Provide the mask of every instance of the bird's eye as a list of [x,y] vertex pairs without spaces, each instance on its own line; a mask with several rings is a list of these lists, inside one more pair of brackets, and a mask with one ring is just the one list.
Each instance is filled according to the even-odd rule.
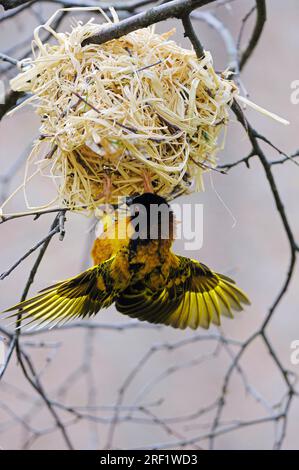
[[134,214],[138,214],[139,212],[139,206],[136,204],[135,203],[132,207],[132,213]]

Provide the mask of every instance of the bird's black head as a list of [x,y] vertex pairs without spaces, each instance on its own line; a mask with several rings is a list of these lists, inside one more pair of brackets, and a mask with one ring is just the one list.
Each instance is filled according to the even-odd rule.
[[147,208],[149,208],[151,204],[155,204],[157,205],[164,204],[168,206],[169,208],[169,206],[165,198],[156,194],[152,193],[145,193],[143,194],[127,198],[127,205],[130,206],[137,204],[140,204]]
[[127,200],[127,204],[130,210],[130,218],[135,230],[134,236],[133,238],[140,243],[147,243],[152,240],[159,239],[173,239],[173,213],[165,198],[152,193],[144,193],[144,194],[136,196]]

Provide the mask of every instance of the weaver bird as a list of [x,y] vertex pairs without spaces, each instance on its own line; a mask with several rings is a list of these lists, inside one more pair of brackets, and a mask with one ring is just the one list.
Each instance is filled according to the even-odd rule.
[[[175,222],[173,212],[164,198],[149,192],[131,199],[129,206],[129,213],[121,220],[114,222],[108,217],[104,225],[104,233],[95,241],[92,253],[95,265],[77,276],[48,287],[35,297],[24,301],[7,310],[9,312],[15,310],[20,311],[12,315],[17,316],[27,325],[32,322],[42,325],[63,323],[71,319],[94,316],[100,309],[108,307],[114,303],[117,310],[121,313],[140,320],[158,324],[163,324],[182,329],[188,327],[195,329],[199,327],[208,328],[211,323],[219,326],[221,314],[233,318],[232,310],[241,311],[244,304],[250,304],[249,299],[241,289],[236,286],[233,280],[212,270],[200,262],[175,254],[171,249],[174,237]],[[159,208],[154,212],[158,217],[152,218],[152,208]]]

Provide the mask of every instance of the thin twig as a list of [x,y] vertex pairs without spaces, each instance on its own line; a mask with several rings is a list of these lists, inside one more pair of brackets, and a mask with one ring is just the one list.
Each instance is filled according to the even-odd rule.
[[240,63],[240,70],[242,70],[249,59],[258,43],[263,31],[264,26],[266,21],[266,0],[256,0],[256,8],[257,16],[255,26],[251,37],[249,43],[247,47],[241,56]]

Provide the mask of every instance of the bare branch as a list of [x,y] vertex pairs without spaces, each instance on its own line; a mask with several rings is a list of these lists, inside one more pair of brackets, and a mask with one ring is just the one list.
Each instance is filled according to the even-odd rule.
[[59,213],[59,216],[57,224],[50,232],[50,233],[41,240],[30,249],[6,271],[1,274],[0,276],[0,280],[2,280],[6,278],[16,267],[37,249],[52,239],[52,238],[56,233],[60,233],[61,238],[59,239],[62,239],[64,235],[64,222],[59,223],[61,215],[62,213],[63,215],[63,220],[65,220],[64,215],[64,211],[63,211]]
[[82,45],[95,44],[102,44],[112,39],[117,39],[135,30],[147,27],[153,24],[172,18],[181,18],[189,14],[197,8],[213,2],[214,0],[174,0],[152,8],[143,12],[130,17],[110,26],[108,26],[98,35],[93,36],[83,41]]
[[256,23],[250,40],[248,45],[246,49],[243,53],[240,60],[240,70],[242,70],[249,59],[258,43],[262,33],[266,20],[266,0],[256,0],[256,8],[257,14]]
[[203,47],[195,33],[190,17],[190,14],[187,14],[182,17],[182,22],[184,29],[185,33],[184,36],[189,38],[189,39],[193,46],[195,52],[198,58],[201,59],[204,55],[204,51]]
[[[164,327],[135,321],[127,321],[120,323],[96,321],[80,321],[63,325],[59,330],[84,335],[84,346],[78,363],[68,365],[65,376],[48,391],[42,380],[52,366],[61,341],[49,342],[49,336],[59,328],[22,331],[10,331],[1,325],[0,332],[6,337],[7,347],[5,360],[0,370],[1,393],[8,395],[0,404],[5,417],[0,423],[0,434],[19,425],[23,432],[22,448],[29,448],[40,438],[58,430],[66,448],[72,449],[72,426],[80,421],[87,425],[93,447],[98,448],[103,438],[99,426],[104,425],[107,432],[106,447],[112,449],[119,424],[157,427],[166,437],[157,443],[154,436],[142,449],[184,448],[188,445],[198,449],[200,444],[214,448],[217,437],[253,426],[268,425],[274,428],[273,448],[280,449],[285,441],[292,404],[298,393],[295,388],[297,379],[284,365],[271,338],[269,326],[294,277],[298,251],[298,243],[273,171],[279,165],[298,164],[299,150],[289,155],[274,144],[271,139],[258,132],[248,121],[238,103],[234,102],[231,109],[244,130],[250,146],[249,153],[243,157],[239,155],[231,162],[218,164],[219,173],[227,173],[234,168],[249,168],[253,158],[258,162],[271,195],[289,247],[289,258],[282,284],[257,328],[243,341],[229,339],[219,334],[207,333],[185,335],[178,341],[168,342],[163,339]],[[120,37],[132,31],[172,18],[178,18],[198,57],[203,57],[204,49],[190,20],[201,20],[215,30],[228,55],[228,66],[241,90],[246,92],[241,80],[240,72],[254,52],[263,31],[266,20],[266,0],[256,0],[256,4],[242,20],[239,37],[236,42],[228,28],[215,14],[212,8],[233,8],[231,0],[181,0],[163,1],[145,0],[104,2],[93,0],[42,0],[38,2],[21,0],[0,0],[7,10],[0,18],[2,23],[15,17],[22,18],[23,13],[35,3],[55,3],[65,6],[97,6],[108,12],[110,5],[116,9],[122,19],[119,23],[105,26],[100,34],[85,41],[84,45],[95,43],[100,44]],[[106,404],[99,403],[96,387],[96,375],[98,364],[95,349],[101,342],[97,341],[102,334],[112,336],[111,345],[118,344],[120,339],[138,335],[139,330],[147,330],[149,335],[160,335],[158,344],[150,343],[142,348],[134,367],[129,366],[116,390],[114,402]],[[206,362],[219,361],[220,354],[227,362],[227,368],[223,370],[221,387],[207,404],[198,399],[198,405],[182,413],[169,414],[163,410],[164,398],[162,381],[166,387],[171,377],[185,379],[187,369],[192,368],[197,372]],[[283,385],[283,395],[274,403],[268,399],[249,381],[244,355],[257,341],[262,341]],[[40,211],[29,211],[2,215],[0,223],[31,216],[35,220],[45,214],[54,213],[55,217],[48,235],[30,249],[3,274],[3,279],[38,248],[39,253],[29,274],[21,300],[26,298],[51,240],[59,232],[62,239],[65,231],[65,215],[69,208],[53,208]],[[233,377],[237,378],[243,391],[263,410],[263,414],[246,421],[223,417],[229,400]],[[22,45],[14,44],[0,55],[0,60],[5,61],[0,70],[7,74],[13,70],[21,59],[30,54],[28,37]],[[29,392],[5,380],[15,352],[19,366],[17,370],[30,386]],[[239,49],[245,24],[256,10],[256,21],[252,35],[239,63]],[[25,159],[22,154],[0,177],[3,195],[13,176]],[[4,105],[0,105],[0,119],[16,104],[22,94],[9,92]],[[82,386],[82,378],[86,402],[70,404],[69,391]],[[37,424],[39,415],[46,407],[53,422],[43,427]],[[17,413],[8,404],[11,396],[22,404]],[[52,26],[56,30],[68,13],[62,11]],[[33,361],[34,351],[46,353],[46,360]],[[277,153],[277,159],[270,160],[266,155],[269,148]],[[35,20],[39,23],[43,15],[41,10],[35,10]],[[202,11],[193,10],[211,3],[211,9]],[[198,351],[199,342],[205,344],[204,355]],[[43,34],[45,41],[50,40],[51,33]],[[182,360],[180,354],[181,348],[186,348]],[[152,393],[155,399],[144,401]],[[164,354],[168,361],[158,361]],[[22,321],[19,314],[16,326]],[[90,238],[87,242],[88,251],[91,243]],[[47,335],[47,342],[43,338],[40,334]],[[138,379],[142,384],[137,390]],[[154,66],[149,63],[146,68]]]

